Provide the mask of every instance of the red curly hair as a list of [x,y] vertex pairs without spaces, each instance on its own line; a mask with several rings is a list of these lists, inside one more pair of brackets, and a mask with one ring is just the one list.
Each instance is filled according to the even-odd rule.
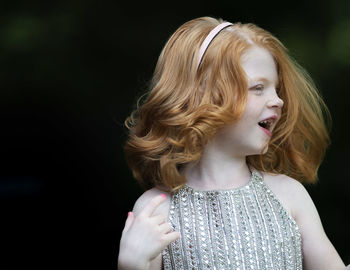
[[247,96],[247,79],[241,64],[241,55],[252,46],[259,46],[268,50],[276,62],[279,79],[279,96],[284,102],[281,118],[274,131],[266,153],[247,157],[247,163],[259,170],[271,173],[288,175],[301,181],[311,183],[317,181],[317,172],[329,143],[330,113],[308,74],[289,55],[282,43],[270,33],[253,24],[244,24],[238,23],[224,29],[213,40],[207,50],[197,70],[198,51],[201,44],[210,31],[224,21],[208,17],[202,17],[183,24],[170,38],[163,49],[158,60],[150,88],[146,98],[126,120],[125,124],[130,133],[124,148],[126,159],[135,177],[144,188],[148,189],[155,186],[161,186],[167,190],[175,190],[183,186],[186,180],[179,172],[180,167],[188,163],[198,161],[207,142],[212,139],[220,128],[239,119],[245,107]]

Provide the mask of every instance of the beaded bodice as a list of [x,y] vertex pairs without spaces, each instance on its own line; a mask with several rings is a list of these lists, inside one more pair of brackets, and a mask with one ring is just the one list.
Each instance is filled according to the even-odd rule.
[[224,270],[233,269],[238,270],[255,269],[302,270],[301,236],[297,225],[276,197],[264,182],[261,175],[254,171],[249,183],[242,187],[228,190],[202,191],[196,190],[186,185],[172,195],[169,214],[169,221],[175,231],[179,231],[181,235],[179,239],[171,243],[162,253],[164,270],[175,269],[220,269]]

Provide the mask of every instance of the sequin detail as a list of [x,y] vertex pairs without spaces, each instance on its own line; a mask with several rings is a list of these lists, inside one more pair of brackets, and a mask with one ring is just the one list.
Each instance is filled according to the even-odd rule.
[[298,270],[302,269],[301,235],[296,222],[288,213],[274,194],[264,182],[260,174],[253,171],[250,181],[246,186],[229,190],[205,191],[198,191],[186,185],[181,189],[172,195],[169,213],[169,221],[173,229],[181,233],[181,237],[169,245],[162,253],[164,270],[177,269],[211,269],[222,270],[233,269],[238,270],[273,269]]

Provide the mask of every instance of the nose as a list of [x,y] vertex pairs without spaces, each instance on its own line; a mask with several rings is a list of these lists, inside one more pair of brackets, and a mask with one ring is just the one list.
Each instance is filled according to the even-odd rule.
[[269,101],[268,100],[268,105],[269,107],[273,107],[282,108],[284,103],[282,99],[278,96],[276,92],[274,90],[274,92]]

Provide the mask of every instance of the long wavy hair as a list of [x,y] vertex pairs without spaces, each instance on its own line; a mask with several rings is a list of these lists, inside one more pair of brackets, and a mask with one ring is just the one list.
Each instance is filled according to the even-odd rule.
[[244,24],[238,23],[224,29],[213,39],[206,52],[199,67],[197,65],[199,47],[209,32],[224,20],[207,17],[203,17],[189,21],[178,28],[168,41],[160,54],[149,89],[143,100],[138,100],[137,107],[125,121],[129,134],[124,149],[126,159],[135,177],[145,189],[157,186],[165,190],[173,191],[183,186],[187,180],[179,171],[181,167],[191,162],[198,162],[208,141],[212,139],[219,129],[238,120],[244,110],[248,92],[246,75],[241,65],[241,55],[252,46],[259,46],[269,51],[276,62],[279,80],[279,96],[284,102],[281,117],[268,144],[267,153],[246,157],[247,163],[258,170],[276,174],[286,174],[302,182],[314,183],[317,179],[317,172],[329,143],[330,114],[308,73],[290,57],[287,50],[279,40],[267,31],[253,24]]

